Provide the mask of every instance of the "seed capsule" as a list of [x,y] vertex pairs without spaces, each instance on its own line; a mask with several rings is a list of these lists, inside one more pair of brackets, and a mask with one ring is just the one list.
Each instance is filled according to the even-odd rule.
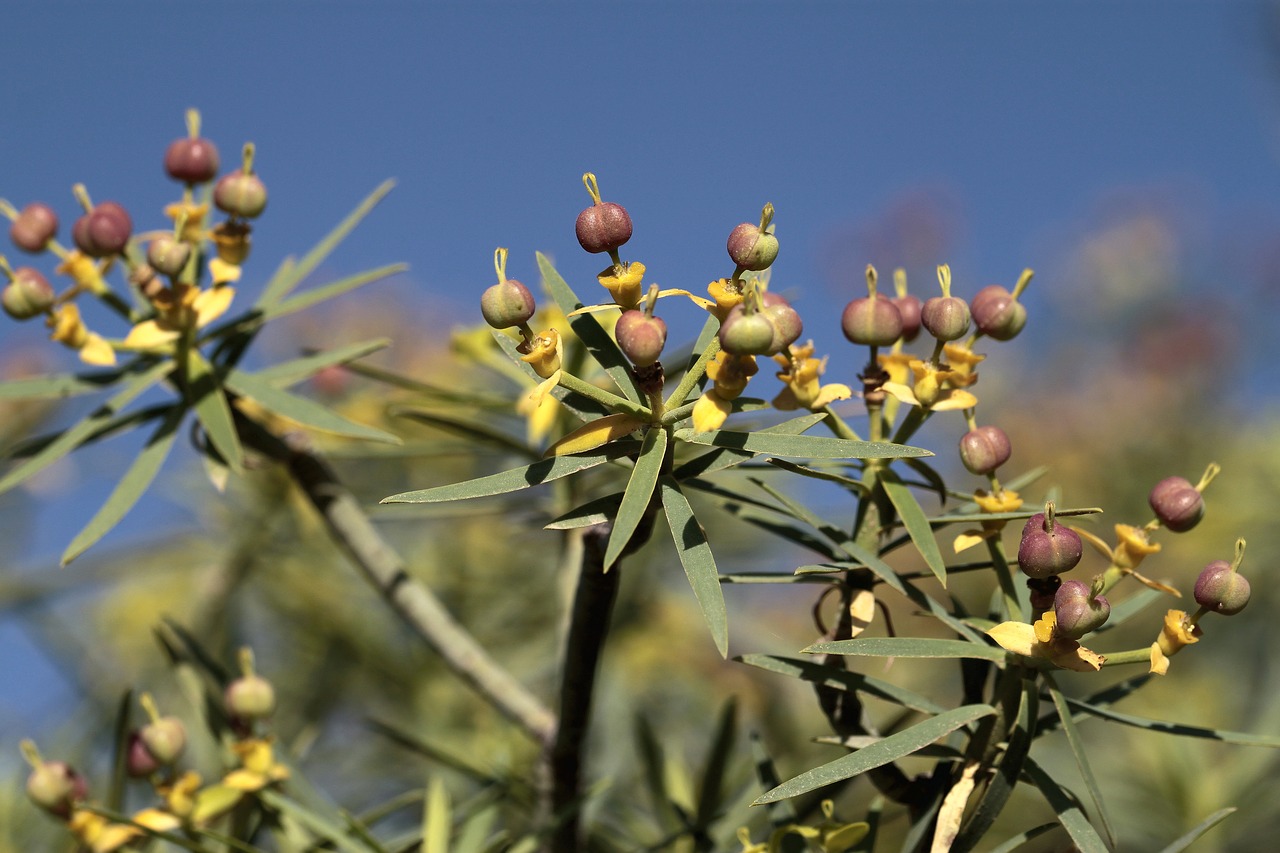
[[761,296],[762,312],[772,325],[774,333],[771,343],[765,354],[772,355],[783,352],[800,337],[803,331],[803,323],[800,316],[784,297],[770,292],[766,292]]
[[42,203],[36,202],[26,206],[11,224],[10,231],[11,240],[18,248],[29,253],[38,253],[44,250],[48,243],[57,233],[59,222],[58,217],[50,207]]
[[632,220],[624,207],[615,203],[601,201],[595,174],[584,173],[583,181],[594,203],[579,214],[575,224],[576,236],[583,249],[590,253],[614,253],[631,238],[633,231]]
[[972,473],[982,475],[990,474],[1007,462],[1011,454],[1011,444],[1007,435],[1001,428],[991,425],[986,425],[967,432],[960,441],[960,456],[965,467]]
[[1220,560],[1208,564],[1198,576],[1194,589],[1194,597],[1198,604],[1210,611],[1228,616],[1238,614],[1247,606],[1251,595],[1250,582],[1236,571],[1230,563]]
[[233,216],[249,219],[255,218],[263,212],[267,203],[267,192],[265,186],[256,173],[247,173],[242,169],[238,169],[223,176],[215,186],[213,196],[214,203],[221,210]]
[[26,782],[26,793],[33,803],[51,814],[64,819],[69,818],[75,804],[87,798],[88,788],[86,780],[75,770],[64,762],[58,761],[45,762],[41,761],[33,769]]
[[632,309],[622,313],[615,327],[615,337],[620,348],[636,367],[648,367],[655,363],[661,355],[667,338],[667,325],[660,317],[646,315],[644,310]]
[[1091,589],[1089,585],[1077,580],[1069,580],[1062,583],[1054,596],[1054,605],[1057,635],[1069,639],[1078,639],[1102,626],[1108,620],[1111,609],[1108,600],[1102,596],[1091,597]]
[[1183,478],[1174,476],[1166,478],[1158,483],[1149,494],[1149,504],[1159,521],[1169,530],[1175,532],[1185,532],[1195,527],[1203,517],[1204,511],[1203,497],[1190,482]]
[[903,323],[902,337],[905,342],[912,342],[917,338],[921,327],[921,319],[922,303],[918,296],[909,294],[904,296],[892,297],[891,301],[899,311]]
[[191,185],[206,183],[216,177],[220,164],[220,159],[216,146],[209,139],[185,137],[173,141],[167,148],[164,158],[164,169],[171,178]]
[[0,305],[7,314],[16,320],[26,320],[44,313],[54,306],[56,295],[52,286],[42,273],[30,267],[20,267],[13,271],[13,278],[0,294]]
[[1050,575],[1057,575],[1069,571],[1078,564],[1082,556],[1082,543],[1078,534],[1061,524],[1050,525],[1044,513],[1038,513],[1030,518],[1024,526],[1018,552],[1018,562],[1023,572],[1032,578],[1044,578]]
[[743,304],[734,307],[726,317],[719,330],[718,335],[722,349],[734,355],[760,355],[766,353],[772,345],[775,329],[763,312],[746,313]]
[[527,323],[536,311],[536,304],[533,296],[526,286],[516,280],[508,279],[486,288],[481,298],[481,312],[489,326],[499,329],[511,328]]
[[842,331],[848,340],[855,344],[873,346],[891,346],[903,333],[903,321],[898,309],[889,298],[876,296],[853,299],[846,305],[841,318]]
[[185,267],[191,256],[191,248],[189,244],[178,240],[170,235],[162,235],[152,240],[148,247],[147,257],[149,265],[158,272],[167,276],[174,277],[179,275]]
[[87,255],[97,258],[119,254],[127,245],[132,232],[132,221],[127,211],[116,202],[108,201],[94,206],[89,212],[77,219],[72,228],[72,238],[77,247]]
[[971,311],[973,322],[982,333],[996,340],[1005,341],[1012,339],[1024,328],[1027,317],[1025,308],[1005,287],[998,285],[989,285],[978,292],[971,301]]

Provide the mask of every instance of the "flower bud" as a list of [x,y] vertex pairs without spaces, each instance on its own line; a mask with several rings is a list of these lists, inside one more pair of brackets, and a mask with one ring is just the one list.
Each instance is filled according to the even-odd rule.
[[766,292],[761,296],[762,312],[772,325],[774,333],[770,346],[765,354],[772,355],[783,352],[800,337],[803,331],[803,323],[799,315],[784,297],[770,292]]
[[13,271],[13,278],[0,294],[0,305],[7,314],[16,320],[26,320],[42,314],[51,309],[55,302],[56,295],[51,284],[39,271],[29,267],[20,267]]
[[12,242],[19,248],[29,253],[37,253],[43,251],[48,243],[56,234],[59,223],[58,218],[52,209],[43,203],[36,202],[26,206],[11,224],[10,235]]
[[1078,580],[1069,580],[1063,582],[1055,594],[1054,601],[1057,635],[1069,639],[1078,640],[1086,634],[1099,628],[1108,620],[1111,608],[1107,599],[1103,595],[1091,596],[1092,591],[1090,586]]
[[481,298],[481,311],[487,323],[494,328],[502,329],[520,326],[527,323],[536,311],[536,304],[533,296],[526,286],[517,280],[507,279],[487,288]]
[[765,353],[771,348],[774,337],[774,327],[765,314],[759,311],[747,314],[744,303],[736,306],[731,310],[719,329],[718,336],[723,350],[734,355],[760,355]]
[[87,798],[88,792],[87,782],[81,775],[67,764],[60,761],[45,762],[41,761],[35,765],[26,782],[26,793],[33,803],[51,814],[64,819],[70,817],[75,804]]
[[595,174],[587,173],[583,175],[583,181],[594,203],[582,211],[577,218],[575,225],[576,236],[583,249],[592,254],[607,252],[613,254],[631,238],[633,230],[631,218],[624,207],[615,203],[601,201]]
[[990,285],[980,290],[971,301],[971,310],[973,322],[982,333],[996,340],[1005,341],[1012,339],[1022,330],[1026,322],[1026,309],[1007,289],[999,285]]
[[965,467],[973,474],[985,475],[993,472],[1010,459],[1011,451],[1011,444],[1007,435],[1001,428],[991,425],[976,428],[965,434],[960,441],[960,457]]
[[661,318],[647,315],[644,310],[632,309],[622,313],[615,327],[615,336],[620,349],[637,367],[647,367],[655,363],[662,353],[667,337],[667,325]]
[[267,192],[263,183],[256,173],[248,173],[243,169],[238,169],[223,176],[215,186],[213,196],[214,203],[219,209],[232,216],[249,219],[255,218],[263,212],[267,203]]
[[212,180],[217,174],[220,164],[219,154],[215,145],[207,139],[196,137],[184,137],[173,141],[167,148],[164,158],[164,170],[173,179],[190,185],[206,183]]
[[1169,530],[1175,532],[1185,532],[1196,526],[1204,515],[1204,505],[1202,495],[1188,480],[1177,476],[1166,478],[1158,483],[1149,493],[1149,503],[1158,520]]
[[847,339],[854,344],[873,346],[890,346],[902,335],[903,327],[902,318],[897,308],[890,299],[876,296],[855,299],[849,302],[842,313],[841,324],[843,332]]
[[151,756],[162,765],[170,765],[177,761],[185,749],[187,738],[185,726],[179,718],[171,716],[157,718],[143,727],[139,733],[139,738]]
[[148,247],[147,258],[149,265],[161,274],[171,277],[176,277],[183,271],[191,256],[191,249],[190,245],[166,234],[153,239]]
[[266,679],[254,674],[249,674],[236,679],[227,686],[224,695],[225,707],[232,716],[245,720],[254,720],[269,716],[275,710],[275,695],[273,686]]
[[1230,616],[1241,612],[1249,602],[1251,591],[1248,579],[1238,573],[1229,562],[1219,560],[1208,564],[1198,576],[1194,589],[1194,597],[1199,605],[1209,611]]
[[914,341],[918,336],[921,326],[922,301],[915,295],[908,294],[901,296],[894,297],[890,300],[897,308],[902,319],[902,337],[905,342]]
[[748,222],[741,223],[731,231],[726,246],[729,255],[739,270],[761,271],[769,267],[776,258],[779,246],[776,236],[767,230],[774,213],[772,204],[766,204],[762,211],[762,216],[759,225]]
[[127,244],[132,232],[132,221],[126,210],[116,202],[107,201],[98,204],[74,223],[72,231],[73,242],[85,254],[95,258],[111,256],[122,252]]
[[1030,518],[1024,526],[1018,552],[1018,562],[1023,572],[1033,578],[1042,578],[1067,572],[1078,564],[1082,556],[1082,543],[1078,534],[1061,524],[1056,524],[1043,513],[1038,513]]
[[931,298],[925,302],[921,310],[921,323],[937,340],[946,342],[958,339],[968,331],[970,324],[970,313],[968,305],[958,297],[943,296]]

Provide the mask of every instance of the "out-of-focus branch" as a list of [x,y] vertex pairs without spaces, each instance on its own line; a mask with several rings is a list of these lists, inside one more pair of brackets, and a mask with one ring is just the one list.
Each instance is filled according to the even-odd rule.
[[322,517],[332,537],[393,610],[439,654],[450,669],[485,700],[544,746],[553,742],[557,726],[555,715],[499,664],[476,641],[466,629],[456,621],[430,589],[407,573],[404,560],[384,539],[326,461],[311,448],[305,436],[280,438],[252,421],[239,415],[236,422],[244,444],[285,465],[293,479]]

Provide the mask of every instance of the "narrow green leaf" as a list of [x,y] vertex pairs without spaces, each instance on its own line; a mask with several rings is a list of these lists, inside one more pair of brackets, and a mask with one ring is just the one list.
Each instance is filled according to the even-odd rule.
[[714,557],[702,527],[675,479],[668,475],[661,479],[660,484],[663,507],[680,559],[721,657],[727,657],[728,641],[727,614]]
[[325,368],[350,362],[364,357],[385,348],[392,343],[389,338],[378,338],[333,349],[278,363],[257,372],[259,378],[278,387],[286,387],[309,378]]
[[1029,841],[1059,826],[1056,822],[1052,822],[1034,827],[1011,837],[996,847],[992,849],[991,853],[1013,853],[1021,848]]
[[89,522],[76,536],[62,555],[60,563],[65,566],[108,533],[134,506],[154,479],[173,445],[178,427],[185,413],[181,407],[174,406],[169,416],[152,436],[128,469],[104,504]]
[[[601,403],[576,392],[570,391],[562,386],[557,386],[550,392],[562,405],[582,421],[586,422],[614,412]],[[543,382],[542,378],[537,376],[530,365],[519,360],[518,343],[507,335],[498,330],[492,330],[493,337],[500,347],[511,358],[515,369],[536,383]]]
[[[953,524],[972,524],[976,522],[995,521],[1010,521],[1025,520],[1038,513],[1043,513],[1043,507],[1002,513],[958,512],[929,518],[929,522],[932,526],[937,527]],[[1072,516],[1081,516],[1102,513],[1103,509],[1096,508],[1075,508],[1059,510],[1055,509],[1055,516],[1067,517]]]
[[297,802],[270,788],[260,790],[256,795],[261,802],[273,810],[285,814],[322,839],[332,842],[337,848],[350,853],[370,853],[370,847],[351,838],[345,830],[326,816],[317,813]]
[[502,781],[498,776],[471,760],[474,756],[462,757],[438,745],[430,743],[391,724],[377,720],[371,720],[369,724],[375,731],[409,751],[453,770],[486,787],[502,787]]
[[1173,722],[1155,720],[1121,713],[1067,697],[1066,702],[1073,709],[1115,722],[1149,731],[1180,736],[1200,738],[1242,745],[1272,748],[1280,748],[1280,736],[1257,735],[1226,730],[1200,727]]
[[459,483],[403,493],[384,498],[380,503],[422,503],[441,502],[504,494],[549,482],[633,453],[639,449],[639,441],[622,439],[584,453],[546,458],[525,466]]
[[641,761],[644,783],[653,806],[654,813],[665,822],[669,822],[672,818],[681,823],[668,794],[666,780],[666,761],[661,745],[658,741],[648,720],[642,714],[636,714],[634,721],[634,730],[636,745],[636,751]]
[[[206,846],[186,837],[182,833],[156,830],[136,822],[130,815],[118,811],[89,804],[81,804],[86,810],[106,818],[111,822],[135,827],[148,837],[162,840],[193,853],[210,853]],[[204,829],[198,828],[193,831],[198,835],[205,836],[241,853],[264,853],[260,849],[244,842]]]
[[1057,816],[1059,822],[1067,832],[1081,853],[1108,853],[1107,845],[1091,825],[1075,797],[1062,787],[1042,768],[1032,759],[1028,757],[1024,763],[1024,768],[1032,783],[1037,787]]
[[1007,654],[1003,649],[990,645],[962,640],[904,637],[865,637],[846,640],[815,643],[800,651],[809,654],[835,654],[861,656],[916,658],[971,658],[1003,663]]
[[1237,811],[1237,807],[1226,807],[1211,814],[1193,828],[1161,850],[1159,853],[1182,853],[1207,832],[1226,818]]
[[779,458],[770,458],[765,460],[770,464],[783,470],[813,479],[837,483],[843,486],[851,492],[865,493],[867,487],[860,480],[830,471],[825,471],[802,465]]
[[904,757],[972,722],[995,712],[990,705],[974,704],[960,707],[936,716],[887,737],[874,744],[801,774],[769,791],[754,801],[753,805],[759,805],[799,795],[853,777],[870,769],[884,765]]
[[485,853],[487,840],[493,832],[493,827],[499,816],[499,805],[493,804],[472,813],[464,821],[459,830],[454,853]]
[[395,181],[388,180],[383,183],[368,196],[341,222],[298,262],[290,264],[287,258],[266,286],[262,295],[254,306],[268,311],[279,303],[337,247],[360,222],[394,187]]
[[[757,778],[763,790],[769,790],[778,786],[781,780],[771,757],[765,748],[758,733],[752,732],[750,738]],[[767,809],[772,827],[776,830],[798,821],[798,816],[792,803],[785,799],[769,803]]]
[[78,447],[92,435],[112,422],[122,409],[158,382],[173,369],[172,362],[164,361],[123,383],[124,387],[97,409],[61,433],[26,461],[10,470],[0,481],[0,494],[21,483]]
[[1105,801],[1089,762],[1084,742],[1076,726],[1065,697],[1049,677],[1046,684],[1072,753],[1111,849],[1116,847],[1115,833],[1106,810]]
[[402,417],[462,435],[479,444],[486,443],[534,460],[541,458],[542,453],[524,442],[493,426],[490,421],[479,418],[407,406],[394,406],[387,413],[393,417]]
[[663,464],[670,436],[665,428],[651,428],[645,434],[640,450],[617,513],[606,548],[603,568],[606,573],[619,557],[637,529],[648,510]]
[[424,812],[422,840],[422,853],[448,853],[452,822],[449,796],[440,777],[435,777],[430,781]]
[[298,312],[345,294],[362,286],[381,280],[408,270],[408,265],[404,263],[396,263],[358,273],[306,291],[295,295],[263,310],[260,318],[264,321],[274,319]]
[[922,695],[898,686],[891,682],[875,678],[864,674],[823,665],[813,661],[759,654],[748,654],[735,659],[745,664],[775,673],[804,680],[819,685],[849,691],[858,691],[909,709],[930,714],[939,714],[948,710]]
[[139,370],[146,364],[135,361],[124,366],[109,370],[90,373],[47,375],[0,382],[0,400],[39,399],[61,399],[101,391],[119,382],[121,378]]
[[912,540],[929,567],[944,587],[947,583],[946,566],[926,515],[909,488],[904,484],[894,471],[886,468],[880,471],[879,480],[902,520]]
[[737,707],[735,698],[730,697],[723,705],[711,743],[712,745],[702,776],[695,811],[695,825],[703,829],[709,828],[724,810],[724,797],[723,784],[729,761],[732,757],[736,734]]
[[228,373],[224,380],[226,387],[238,394],[248,398],[274,413],[303,426],[333,434],[399,445],[400,440],[397,436],[375,428],[352,422],[320,404],[277,388],[257,375],[237,370]]
[[953,848],[957,853],[964,853],[986,838],[987,834],[1007,803],[1019,779],[1034,736],[1034,727],[1037,716],[1038,700],[1035,683],[1029,679],[1020,679],[1021,689],[1016,721],[1009,735],[1006,747],[1000,755],[989,782],[970,818],[954,841]]
[[881,442],[854,441],[827,436],[785,435],[760,431],[747,433],[728,430],[717,430],[699,433],[687,427],[675,433],[678,439],[691,443],[751,452],[794,457],[838,459],[860,459],[899,458],[917,456],[933,456],[932,452],[924,449]]
[[[596,360],[605,370],[625,396],[634,403],[645,404],[645,397],[635,381],[629,360],[622,353],[614,340],[591,313],[584,313],[571,318],[569,324],[573,331]],[[563,312],[567,315],[584,305],[545,255],[540,252],[535,255],[544,283]]]
[[616,516],[624,493],[620,491],[591,500],[563,514],[544,526],[544,529],[576,529],[602,523]]
[[214,447],[231,470],[239,475],[243,470],[243,451],[225,393],[211,364],[193,347],[188,353],[187,362],[188,396],[197,417]]
[[108,808],[118,810],[122,807],[124,794],[127,782],[127,774],[130,734],[132,730],[131,719],[132,715],[133,691],[131,687],[124,691],[117,706],[113,732],[112,771],[105,803]]
[[[757,452],[731,449],[721,447],[703,454],[678,466],[673,473],[677,480],[683,481],[695,477],[736,466],[755,457]],[[809,414],[757,431],[757,433],[788,435],[799,435],[826,418],[826,414]],[[684,433],[684,429],[676,432],[677,439]]]

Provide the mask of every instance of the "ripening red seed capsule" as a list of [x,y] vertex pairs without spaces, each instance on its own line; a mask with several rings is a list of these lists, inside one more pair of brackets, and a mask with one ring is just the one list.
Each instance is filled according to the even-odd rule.
[[1194,589],[1194,597],[1198,604],[1210,611],[1224,615],[1235,615],[1242,611],[1248,603],[1251,595],[1251,590],[1249,580],[1235,571],[1230,563],[1220,560],[1208,564],[1198,576]]
[[1069,639],[1078,640],[1086,634],[1099,628],[1109,619],[1111,608],[1106,597],[1100,595],[1091,598],[1091,586],[1077,580],[1069,580],[1063,582],[1054,596],[1054,609],[1056,616],[1056,632],[1058,636]]
[[1169,530],[1175,532],[1185,532],[1196,526],[1204,515],[1204,504],[1202,495],[1190,482],[1183,478],[1174,476],[1166,478],[1158,483],[1149,494],[1149,504],[1159,521]]
[[632,309],[622,313],[615,327],[615,336],[620,349],[637,367],[649,367],[659,360],[667,339],[667,325],[661,318],[647,315],[644,310]]
[[127,245],[132,232],[132,221],[124,207],[115,202],[107,201],[98,204],[74,223],[72,231],[73,241],[80,250],[91,257],[105,257],[121,253]]
[[873,346],[891,346],[903,333],[903,321],[898,309],[889,298],[877,296],[870,296],[852,300],[846,305],[841,318],[842,331],[848,340],[855,344]]
[[48,243],[57,233],[59,222],[57,215],[50,207],[42,203],[37,202],[26,205],[11,224],[10,235],[12,242],[20,249],[29,253],[38,253],[44,250]]
[[801,317],[783,296],[766,291],[761,297],[762,312],[772,325],[774,333],[771,343],[765,354],[774,355],[782,352],[798,339],[803,331],[803,323]]
[[973,322],[980,332],[996,340],[1005,341],[1012,339],[1024,328],[1027,317],[1025,307],[1003,286],[993,284],[983,288],[973,298],[970,305]]
[[1018,552],[1018,562],[1023,572],[1032,578],[1042,578],[1067,572],[1078,564],[1082,556],[1082,543],[1078,534],[1061,524],[1054,524],[1050,530],[1044,513],[1038,513],[1030,518],[1024,526]]
[[990,474],[1007,462],[1011,454],[1011,444],[1007,435],[1001,428],[993,425],[980,426],[966,433],[960,441],[960,454],[963,465],[972,473],[982,475]]
[[212,180],[217,174],[220,164],[220,160],[217,148],[210,140],[198,137],[185,137],[175,140],[168,146],[164,158],[164,170],[173,179],[190,185],[206,183]]

